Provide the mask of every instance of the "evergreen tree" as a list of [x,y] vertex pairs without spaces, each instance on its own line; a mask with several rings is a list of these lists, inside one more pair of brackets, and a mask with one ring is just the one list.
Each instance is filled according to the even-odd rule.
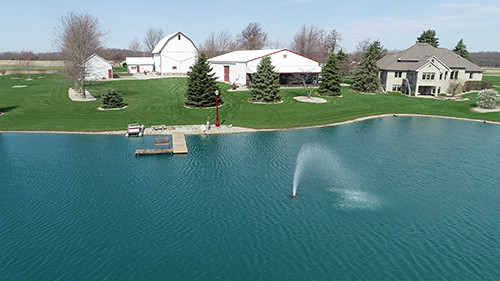
[[378,60],[385,56],[387,53],[387,49],[384,48],[381,44],[379,40],[377,40],[372,43],[373,45],[374,43],[374,47],[376,51],[377,59]]
[[339,66],[341,78],[343,79],[351,73],[351,68],[352,68],[350,64],[348,55],[347,55],[341,48],[337,54],[337,61]]
[[271,59],[268,55],[261,60],[261,61],[257,67],[257,71],[252,77],[251,87],[252,87],[251,93],[252,95],[251,100],[257,102],[277,102],[281,100],[279,93],[280,88],[279,79],[279,74],[275,72],[275,68],[271,63]]
[[354,77],[353,82],[353,90],[362,92],[371,93],[377,93],[381,91],[381,86],[379,76],[379,69],[377,65],[377,53],[376,44],[372,43],[364,54],[359,65],[355,69]]
[[471,60],[468,50],[467,52],[467,48],[463,41],[463,39],[460,39],[460,40],[457,44],[453,51],[457,54],[466,59],[470,61],[472,61],[472,58]]
[[340,71],[336,56],[333,52],[322,68],[320,77],[319,82],[319,87],[318,92],[320,95],[335,96],[339,96],[341,91],[340,82],[341,82]]
[[115,92],[115,90],[108,90],[108,92],[104,94],[101,95],[102,99],[101,109],[102,108],[106,109],[117,108],[121,108],[127,105],[126,103],[123,103],[123,99],[120,93]]
[[436,38],[436,32],[433,30],[429,29],[429,30],[423,32],[420,37],[417,38],[417,42],[426,43],[427,43],[437,48],[439,45],[439,38]]
[[[185,95],[187,99],[185,103],[186,106],[199,108],[206,107],[214,107],[216,104],[216,99],[215,92],[218,88],[215,75],[214,73],[210,74],[212,70],[207,60],[205,53],[201,53],[198,58],[192,69],[188,74],[187,81],[187,89]],[[222,104],[221,96],[219,94],[219,104]]]

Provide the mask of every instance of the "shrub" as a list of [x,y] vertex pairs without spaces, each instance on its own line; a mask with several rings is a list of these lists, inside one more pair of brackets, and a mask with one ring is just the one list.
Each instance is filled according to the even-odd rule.
[[127,67],[127,63],[125,61],[122,65],[122,67],[126,67],[125,68]]
[[3,75],[5,75],[5,74],[7,70],[5,69],[0,69],[0,73]]
[[116,108],[121,108],[127,105],[128,104],[123,103],[123,99],[120,93],[115,92],[115,90],[108,90],[108,92],[104,94],[101,95],[102,99],[102,103],[101,108],[107,109]]
[[479,92],[477,96],[477,105],[481,108],[488,109],[492,109],[496,108],[497,104],[500,103],[500,97],[497,91],[496,91],[492,89],[484,89]]
[[478,90],[489,89],[493,87],[493,82],[489,81],[466,81],[465,84],[465,90],[468,91],[474,91]]
[[459,82],[450,82],[448,89],[448,93],[452,96],[454,96],[464,91],[464,85]]

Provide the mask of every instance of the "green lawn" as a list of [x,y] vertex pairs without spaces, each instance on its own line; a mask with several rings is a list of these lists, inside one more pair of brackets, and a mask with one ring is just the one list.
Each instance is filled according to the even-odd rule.
[[[90,131],[123,130],[128,123],[139,122],[147,126],[163,124],[167,125],[202,124],[206,121],[206,115],[210,116],[210,120],[215,120],[215,109],[190,109],[183,107],[186,78],[173,78],[146,80],[108,81],[90,83],[88,88],[95,97],[109,89],[115,89],[123,94],[124,100],[128,105],[126,109],[115,111],[100,111],[96,109],[100,104],[100,99],[94,102],[73,102],[68,98],[67,91],[69,84],[63,77],[53,73],[42,79],[34,79],[30,81],[21,80],[21,84],[27,85],[27,88],[11,88],[18,83],[9,76],[0,76],[0,111],[7,112],[0,117],[0,130],[57,130]],[[343,97],[327,98],[328,104],[313,104],[297,102],[292,97],[305,94],[303,89],[284,89],[280,92],[285,102],[278,104],[268,105],[247,103],[250,92],[226,92],[230,85],[220,84],[225,103],[220,109],[220,117],[223,124],[256,128],[283,128],[333,123],[370,115],[390,113],[407,113],[430,114],[496,121],[500,121],[500,112],[482,114],[471,112],[470,107],[474,106],[476,94],[467,94],[472,100],[460,102],[413,98],[398,94],[365,95],[353,92],[346,88],[342,89]]]
[[498,86],[499,84],[500,86],[500,75],[483,75],[483,79],[481,80],[485,81],[489,81],[493,82],[493,84]]

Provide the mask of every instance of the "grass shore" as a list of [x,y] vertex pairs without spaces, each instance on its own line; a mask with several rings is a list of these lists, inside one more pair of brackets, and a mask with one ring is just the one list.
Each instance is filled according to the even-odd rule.
[[[88,90],[96,97],[110,89],[114,89],[123,94],[124,100],[128,105],[126,109],[114,111],[99,111],[100,98],[93,102],[73,102],[68,97],[68,89],[70,85],[62,76],[55,74],[48,74],[41,78],[35,76],[33,80],[16,80],[9,76],[0,76],[0,112],[5,112],[0,118],[0,131],[76,131],[91,132],[124,130],[128,123],[136,122],[143,123],[147,127],[153,125],[187,125],[204,124],[208,115],[212,123],[215,121],[215,109],[190,109],[184,107],[185,78],[171,78],[148,80],[118,80],[89,83]],[[342,97],[327,97],[328,103],[316,104],[298,102],[292,97],[306,94],[303,89],[281,89],[283,103],[270,105],[248,103],[249,92],[228,92],[230,85],[220,84],[224,104],[219,111],[222,124],[259,129],[276,129],[327,125],[369,116],[385,114],[418,114],[443,116],[500,122],[500,112],[477,113],[470,110],[475,104],[476,93],[465,94],[467,101],[440,100],[410,97],[400,94],[392,93],[376,95],[367,95],[354,92],[347,87],[342,88]],[[28,87],[20,88],[11,88],[20,83]]]

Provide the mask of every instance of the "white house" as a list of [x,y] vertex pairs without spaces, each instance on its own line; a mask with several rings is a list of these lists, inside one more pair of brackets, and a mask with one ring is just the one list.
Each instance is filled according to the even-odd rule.
[[98,55],[94,53],[86,60],[85,65],[85,79],[92,80],[113,78],[113,71],[112,64],[108,61]]
[[127,57],[126,60],[127,68],[129,73],[137,73],[152,72],[154,69],[154,62],[152,57]]
[[447,92],[450,84],[457,83],[462,84],[467,81],[482,81],[483,69],[468,60],[463,58],[452,51],[444,48],[436,48],[426,43],[418,43],[400,53],[387,55],[377,62],[380,69],[381,84],[385,91],[399,91],[409,95],[434,95]]
[[270,56],[272,64],[275,68],[275,71],[280,74],[280,84],[286,80],[288,75],[296,73],[313,73],[317,74],[321,72],[320,62],[316,61],[286,49],[272,49],[270,50],[256,50],[236,51],[212,58],[208,60],[210,63],[216,76],[218,77],[218,81],[233,83],[243,85],[250,83],[252,74],[257,73],[257,67],[263,57]]
[[177,32],[167,36],[158,42],[158,43],[152,52],[154,63],[154,70],[159,73],[188,73],[196,61],[198,56],[198,49],[191,39],[189,38],[181,32]]

